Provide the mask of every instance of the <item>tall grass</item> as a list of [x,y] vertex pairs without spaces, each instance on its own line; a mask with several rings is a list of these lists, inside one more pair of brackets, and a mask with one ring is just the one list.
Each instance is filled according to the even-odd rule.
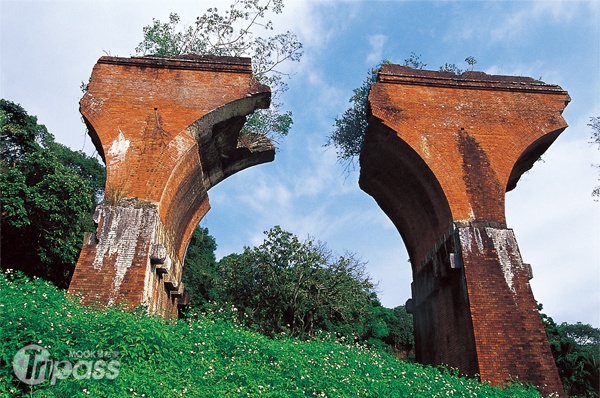
[[[0,397],[74,397],[81,396],[104,397],[256,397],[313,397],[539,397],[539,392],[516,385],[510,385],[503,389],[458,376],[451,372],[402,361],[386,353],[329,341],[302,342],[285,336],[270,339],[239,326],[215,314],[200,315],[191,320],[170,321],[116,308],[97,310],[80,306],[76,300],[47,282],[8,272],[0,275]],[[53,361],[67,361],[73,366],[82,361],[90,362],[79,366],[78,373],[56,373],[53,385],[50,373],[43,383],[30,387],[17,379],[13,370],[13,359],[18,350],[28,344],[37,344],[47,349]],[[117,372],[108,372],[105,365],[109,360],[115,361]],[[105,361],[100,372],[92,368],[100,359]]]

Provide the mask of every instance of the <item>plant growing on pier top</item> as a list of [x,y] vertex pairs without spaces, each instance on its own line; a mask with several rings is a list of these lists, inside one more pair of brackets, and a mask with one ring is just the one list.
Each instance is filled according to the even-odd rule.
[[279,101],[280,95],[288,89],[284,80],[290,74],[281,69],[281,65],[288,61],[300,61],[302,45],[293,32],[288,32],[267,37],[260,36],[255,33],[255,29],[273,30],[273,22],[266,19],[268,13],[280,14],[284,8],[283,0],[236,0],[222,13],[216,8],[210,8],[190,26],[182,25],[178,14],[172,12],[167,23],[153,18],[153,23],[143,28],[143,41],[135,48],[138,54],[162,56],[174,56],[188,54],[210,55],[239,57],[248,56],[252,58],[254,77],[261,83],[270,86],[272,91],[272,100],[270,109],[258,110],[251,115],[241,132],[242,136],[249,133],[267,137],[273,141],[288,134],[292,123],[292,115],[290,111],[284,112]]
[[[385,60],[375,68],[369,71],[366,78],[361,86],[353,90],[353,94],[349,101],[351,105],[340,117],[335,119],[334,124],[334,129],[327,138],[326,146],[334,146],[337,151],[338,161],[343,164],[345,171],[355,170],[355,160],[359,155],[363,145],[364,136],[368,125],[367,117],[368,97],[370,90],[372,84],[376,82],[378,73],[382,65],[391,63]],[[427,65],[420,60],[420,56],[412,52],[409,57],[405,59],[403,65],[408,66],[414,69],[422,69]],[[457,74],[465,72],[455,64],[446,64],[438,69],[441,72],[451,72]],[[464,60],[472,69],[477,62],[474,57],[470,56]]]
[[[336,146],[338,161],[343,164],[346,171],[354,170],[355,166],[355,160],[359,155],[363,145],[364,136],[367,128],[367,115],[368,97],[371,86],[376,81],[379,70],[382,65],[392,63],[387,60],[383,60],[377,67],[369,71],[366,78],[361,86],[353,90],[353,95],[350,99],[351,106],[345,111],[341,117],[335,119],[334,124],[334,130],[327,138],[326,146]],[[410,57],[404,60],[404,65],[409,66],[415,69],[421,69],[426,66],[415,53],[411,53]]]

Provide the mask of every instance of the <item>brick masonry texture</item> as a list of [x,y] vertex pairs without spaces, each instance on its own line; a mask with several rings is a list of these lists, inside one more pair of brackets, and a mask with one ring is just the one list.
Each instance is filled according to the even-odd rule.
[[513,377],[533,384],[546,394],[563,391],[530,285],[531,267],[522,260],[513,231],[507,228],[505,217],[505,192],[514,188],[521,177],[567,126],[561,115],[570,98],[560,87],[525,77],[487,75],[481,72],[466,72],[461,75],[413,69],[396,65],[383,65],[369,96],[369,125],[360,157],[360,187],[372,196],[397,227],[407,247],[413,271],[412,298],[407,305],[414,315],[415,337],[417,360],[432,364],[446,364],[497,385]]
[[126,58],[101,57],[93,69],[87,91],[80,102],[80,109],[92,140],[107,167],[106,200],[96,211],[97,232],[87,235],[68,291],[82,295],[84,303],[103,306],[124,303],[131,307],[146,306],[150,313],[176,318],[180,306],[186,303],[184,287],[181,282],[185,252],[193,231],[210,208],[207,190],[235,172],[274,159],[274,147],[265,137],[253,137],[251,147],[238,142],[238,137],[247,115],[270,104],[270,89],[253,79],[250,58],[200,56],[182,56],[173,58],[143,57]]

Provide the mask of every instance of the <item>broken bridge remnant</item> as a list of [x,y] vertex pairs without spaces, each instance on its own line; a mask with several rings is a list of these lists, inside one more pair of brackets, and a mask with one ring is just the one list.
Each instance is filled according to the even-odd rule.
[[514,378],[533,384],[543,391],[564,393],[529,283],[532,276],[530,265],[523,263],[513,231],[507,227],[505,217],[505,195],[567,126],[561,115],[570,98],[562,88],[529,78],[490,75],[480,72],[466,72],[461,75],[413,69],[396,65],[383,65],[369,95],[369,124],[360,158],[360,187],[372,196],[397,227],[407,247],[413,272],[412,297],[406,305],[413,312],[417,361],[431,364],[445,364],[495,384]]
[[202,56],[167,57],[101,57],[95,66],[86,92],[80,102],[80,109],[95,147],[106,164],[107,177],[104,203],[95,212],[96,234],[87,234],[69,289],[69,293],[81,293],[85,304],[111,305],[122,302],[130,306],[147,306],[150,313],[171,317],[177,316],[179,306],[186,302],[181,280],[183,260],[191,234],[210,207],[207,191],[225,178],[248,167],[273,160],[275,149],[267,138],[260,136],[244,137],[245,146],[238,138],[247,115],[260,108],[269,108],[270,88],[260,84],[252,76],[251,59],[245,58]]

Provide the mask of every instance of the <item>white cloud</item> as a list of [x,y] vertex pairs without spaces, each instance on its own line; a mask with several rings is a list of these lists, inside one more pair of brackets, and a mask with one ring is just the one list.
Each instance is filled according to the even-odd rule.
[[[598,151],[590,146],[586,137],[570,138],[565,135],[576,133],[568,128],[543,157],[544,162],[536,164],[532,170],[522,178],[515,191],[507,195],[507,220],[510,227],[514,228],[524,260],[533,266],[534,278],[531,282],[535,298],[545,305],[545,312],[562,321],[574,322],[584,319],[597,325],[600,321],[598,294],[600,290],[600,204],[592,200],[591,191],[597,180],[591,165],[598,156]],[[574,300],[578,296],[586,299],[577,301],[576,305],[565,299],[564,291]]]
[[550,22],[557,24],[570,22],[578,12],[584,12],[589,7],[583,7],[586,5],[593,7],[593,1],[588,2],[566,1],[540,1],[520,2],[518,11],[511,13],[507,13],[505,18],[501,20],[496,26],[489,29],[490,39],[493,41],[500,42],[519,39],[525,31],[529,31],[535,28],[537,24],[542,23],[546,24]]
[[530,34],[550,25],[570,24],[576,19],[580,25],[584,19],[593,24],[597,24],[598,2],[593,0],[585,1],[559,0],[549,1],[534,1],[506,2],[490,2],[482,3],[482,8],[476,16],[472,9],[472,2],[461,3],[453,2],[451,10],[452,18],[444,37],[445,43],[455,43],[462,40],[467,44],[481,40],[487,41],[487,45],[499,45],[527,40]]
[[597,7],[597,2],[592,0],[588,1],[577,1],[567,0],[559,1],[553,0],[555,1],[536,1],[532,3],[531,16],[537,19],[550,18],[556,23],[567,23],[571,22],[578,12],[587,5],[591,7]]
[[381,62],[382,58],[383,50],[388,36],[381,34],[377,34],[368,36],[368,40],[370,48],[370,51],[366,59],[366,65],[371,67]]
[[292,1],[286,2],[282,13],[273,17],[275,33],[284,33],[288,31],[296,33],[305,47],[312,48],[321,48],[327,44],[332,33],[331,27],[326,26],[322,17],[322,11],[320,7],[316,7],[316,3],[308,1]]

